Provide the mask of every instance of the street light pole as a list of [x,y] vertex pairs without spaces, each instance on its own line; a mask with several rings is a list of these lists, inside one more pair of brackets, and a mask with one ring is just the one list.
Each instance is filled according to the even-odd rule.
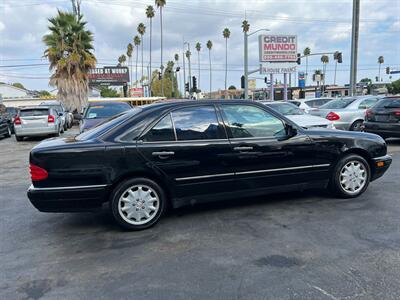
[[184,41],[183,44],[182,52],[183,66],[183,94],[185,98],[186,94],[186,78],[185,61],[185,48],[184,50],[185,44],[186,44],[188,43]]
[[360,7],[360,0],[353,0],[353,4],[352,27],[352,31],[351,54],[351,59],[350,82],[350,86],[349,95],[353,97],[356,93],[357,68],[358,45],[359,29]]
[[244,98],[247,99],[248,99],[248,77],[249,73],[248,68],[248,37],[258,32],[263,31],[271,31],[268,29],[260,29],[248,34],[245,30],[244,33],[244,72],[245,82],[244,86],[245,86]]

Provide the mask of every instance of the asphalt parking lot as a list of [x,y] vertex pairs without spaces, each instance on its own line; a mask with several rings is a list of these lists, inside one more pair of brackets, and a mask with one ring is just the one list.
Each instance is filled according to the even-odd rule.
[[[320,190],[229,201],[175,210],[164,217],[156,227],[140,232],[127,232],[120,229],[106,211],[81,214],[47,214],[36,211],[25,196],[29,184],[28,163],[28,151],[41,140],[37,139],[18,143],[12,138],[0,140],[0,267],[0,299],[103,299],[107,298],[124,299],[400,299],[400,200],[398,184],[400,180],[400,140],[389,140],[389,151],[393,156],[393,164],[385,176],[371,185],[366,193],[357,199],[339,200]],[[73,129],[66,134],[75,134]]]

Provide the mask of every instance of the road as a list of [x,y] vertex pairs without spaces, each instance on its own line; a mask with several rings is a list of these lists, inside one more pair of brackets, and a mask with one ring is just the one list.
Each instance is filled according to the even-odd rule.
[[16,143],[14,138],[0,140],[0,238],[0,299],[241,299],[400,299],[400,199],[397,185],[400,180],[400,140],[389,141],[389,151],[395,159],[386,176],[371,184],[366,193],[357,199],[339,201],[322,191],[314,191],[276,195],[197,206],[172,211],[154,228],[139,232],[123,232],[113,221],[107,212],[76,214],[47,214],[36,211],[25,196],[29,184],[28,163],[28,152],[39,140]]

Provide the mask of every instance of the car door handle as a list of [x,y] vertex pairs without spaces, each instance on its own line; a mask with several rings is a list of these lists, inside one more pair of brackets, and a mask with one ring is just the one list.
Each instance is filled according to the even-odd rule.
[[234,147],[234,150],[237,151],[249,151],[253,150],[253,147],[249,146],[237,146],[239,147]]
[[158,152],[152,152],[152,155],[155,156],[159,156],[160,158],[174,155],[175,153],[172,151],[160,151]]

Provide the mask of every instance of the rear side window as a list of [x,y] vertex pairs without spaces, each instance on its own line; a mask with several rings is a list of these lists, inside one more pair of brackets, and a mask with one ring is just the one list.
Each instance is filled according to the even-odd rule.
[[24,110],[21,110],[19,115],[21,116],[19,117],[34,116],[46,116],[50,113],[48,113],[48,109],[28,109]]
[[358,108],[361,109],[367,109],[371,107],[376,103],[378,99],[374,98],[370,98],[372,99],[367,99],[365,100],[360,103]]
[[384,99],[378,102],[374,107],[375,108],[400,108],[400,98],[395,98],[393,99]]
[[149,130],[143,138],[143,140],[148,142],[165,141],[175,141],[175,137],[172,122],[171,116],[172,115],[168,114],[163,118],[150,130]]
[[320,107],[322,109],[338,109],[345,108],[350,105],[350,104],[356,100],[355,98],[344,98],[342,99],[336,99],[328,102]]
[[216,113],[214,106],[201,106],[199,107],[190,107],[177,110],[171,113],[175,128],[176,132],[177,140],[198,140],[217,139],[221,139],[226,138],[220,125],[219,125]]

